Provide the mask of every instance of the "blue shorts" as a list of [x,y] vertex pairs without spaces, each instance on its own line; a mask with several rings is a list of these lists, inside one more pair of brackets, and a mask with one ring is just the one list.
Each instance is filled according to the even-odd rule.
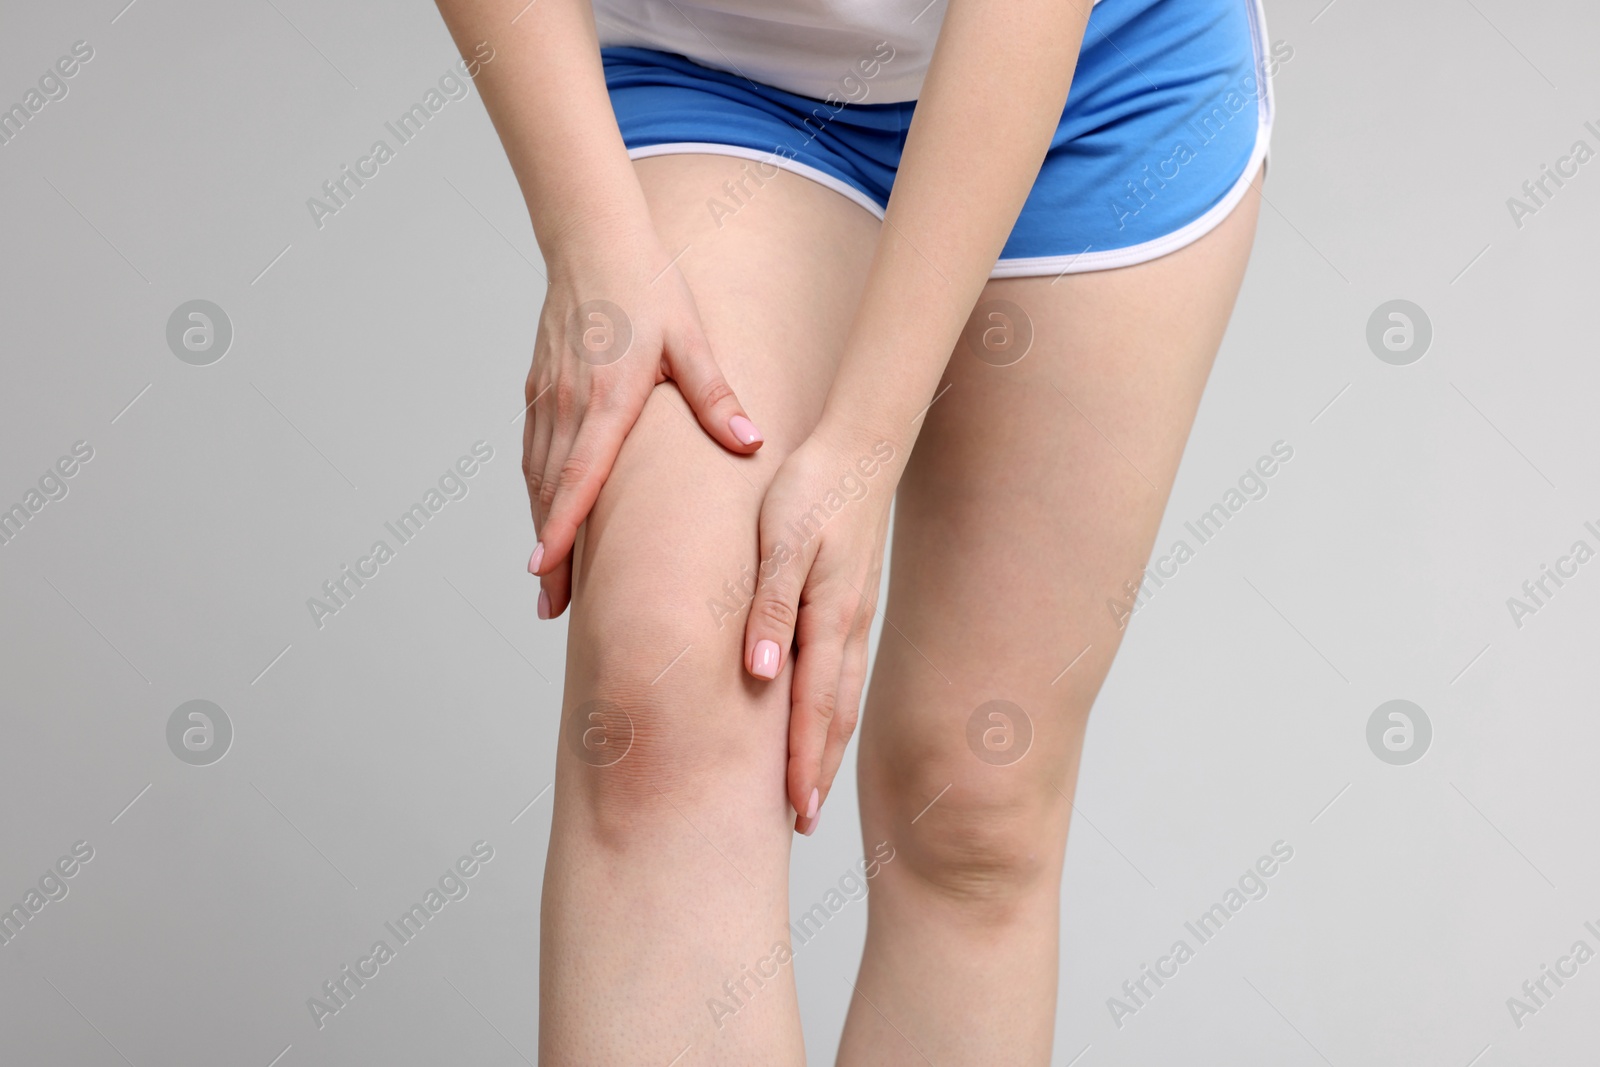
[[[991,277],[1055,275],[1129,266],[1167,254],[1196,240],[1220,222],[1240,199],[1266,154],[1273,113],[1270,75],[1293,50],[1269,46],[1260,0],[1103,0],[1093,8],[1066,104],[1051,146]],[[856,78],[847,83],[855,102],[836,95],[825,101],[800,96],[658,50],[608,46],[601,52],[611,101],[630,158],[682,153],[710,153],[754,160],[756,180],[776,167],[813,179],[883,217],[916,102],[870,103],[871,79]],[[722,206],[729,216],[740,206],[737,182]],[[708,208],[720,221],[714,197]]]

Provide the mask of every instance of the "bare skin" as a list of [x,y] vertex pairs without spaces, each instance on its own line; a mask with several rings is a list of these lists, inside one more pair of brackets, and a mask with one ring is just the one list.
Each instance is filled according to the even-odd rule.
[[[1123,635],[1106,603],[1145,567],[1210,367],[1228,320],[1253,240],[1259,200],[1253,190],[1218,228],[1185,249],[1136,267],[1066,276],[992,281],[981,301],[1004,298],[1025,310],[1035,331],[1032,350],[1015,366],[993,367],[959,347],[899,490],[887,618],[864,713],[857,768],[865,843],[890,840],[898,853],[872,883],[866,950],[839,1057],[842,1065],[959,1064],[1047,1064],[1051,1050],[1058,966],[1060,876],[1083,736],[1089,711]],[[979,706],[1000,698],[1018,706],[1032,727],[1032,748],[1012,765],[985,763],[967,746],[967,720]]]
[[[866,706],[859,769],[865,849],[888,840],[897,854],[872,883],[867,949],[838,1061],[842,1064],[1048,1063],[1055,1007],[1060,873],[1084,723],[1122,635],[1104,604],[1142,570],[1248,255],[1257,209],[1253,193],[1213,232],[1188,248],[1141,266],[1067,277],[992,281],[984,292],[1022,306],[1034,324],[1034,348],[1014,367],[990,367],[959,346],[900,488],[888,620]],[[740,674],[741,626],[706,607],[757,556],[753,527],[767,479],[819,416],[837,349],[878,223],[860,208],[806,181],[783,174],[733,223],[717,231],[703,204],[739,162],[709,155],[641,160],[637,170],[666,244],[695,248],[679,262],[731,383],[766,422],[768,444],[749,460],[728,456],[696,429],[675,390],[659,386],[624,446],[578,546],[555,820],[542,917],[541,1063],[667,1062],[688,1048],[679,1064],[805,1063],[790,966],[759,983],[745,976],[787,939],[786,694]],[[1020,705],[1033,724],[1032,750],[1011,766],[984,764],[967,748],[967,718],[996,697]],[[598,696],[627,710],[633,745],[618,763],[598,768],[577,758],[569,713]],[[742,1006],[714,1020],[708,999]],[[745,981],[736,1001],[723,983]]]
[[[707,603],[757,563],[756,523],[764,493],[782,459],[808,436],[819,417],[879,224],[867,212],[809,180],[782,173],[731,223],[718,230],[704,206],[708,194],[737,172],[740,161],[717,156],[670,156],[639,161],[637,171],[665,245],[692,248],[677,263],[698,303],[707,336],[735,390],[761,417],[767,443],[751,458],[730,456],[697,428],[675,388],[657,387],[623,446],[577,545],[552,835],[541,919],[541,1064],[667,1063],[692,1044],[679,1064],[800,1064],[805,1062],[791,967],[783,966],[732,1016],[714,1022],[707,1002],[788,938],[787,892],[792,813],[784,789],[789,719],[788,688],[755,681],[743,670],[744,613],[720,617]],[[580,758],[571,715],[594,698],[623,709],[631,723],[631,746],[616,764],[594,767]]]
[[[744,665],[751,677],[774,683],[783,671],[791,709],[786,787],[798,832],[810,832],[840,765],[864,681],[866,640],[893,490],[921,428],[914,416],[931,401],[950,351],[1033,185],[1066,99],[1088,15],[1088,5],[1047,0],[949,0],[902,153],[883,228],[877,235],[819,419],[769,482],[756,523],[762,566],[746,624]],[[647,386],[673,379],[707,434],[735,454],[760,448],[762,439],[724,375],[649,214],[609,109],[592,10],[586,0],[437,0],[463,54],[489,46],[498,58],[482,63],[476,79],[525,196],[551,278],[525,394],[531,408],[524,461],[539,539],[528,566],[541,579],[540,617],[559,615],[568,596],[572,545],[648,395]],[[898,458],[870,496],[800,544],[790,565],[783,534],[836,485],[836,469],[883,442]],[[577,350],[596,300],[627,302],[640,358],[596,365]]]
[[[1040,0],[950,0],[888,210],[888,227],[834,192],[784,172],[720,228],[704,204],[743,161],[691,154],[628,162],[607,104],[588,5],[580,0],[439,0],[462,53],[489,39],[498,52],[477,79],[525,195],[552,278],[526,394],[531,408],[525,467],[540,544],[528,568],[539,576],[541,617],[572,608],[553,828],[541,915],[541,1063],[804,1064],[787,932],[789,831],[813,831],[855,725],[891,499],[898,499],[894,572],[858,766],[866,847],[887,841],[897,854],[873,883],[867,948],[838,1059],[842,1064],[1047,1064],[1053,1035],[1060,875],[1085,719],[1122,635],[1104,606],[1144,564],[1249,252],[1257,204],[1253,194],[1196,244],[1148,264],[1094,274],[985,283],[1061,113],[1088,7]],[[974,306],[997,296],[1024,308],[1036,338],[1022,363],[991,367],[955,343]],[[570,355],[578,306],[622,293],[638,343],[612,363]],[[987,763],[967,742],[971,713],[995,698],[1012,702],[1033,733],[1025,758]],[[864,491],[768,573],[783,532],[856,471]],[[738,590],[761,567],[749,600]]]

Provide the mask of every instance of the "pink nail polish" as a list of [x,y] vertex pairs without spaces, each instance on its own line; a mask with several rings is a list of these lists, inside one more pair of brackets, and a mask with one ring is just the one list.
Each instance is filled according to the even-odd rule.
[[814,788],[811,792],[806,812],[805,813],[808,820],[812,820],[816,819],[819,807],[820,799],[819,788]]
[[551,604],[549,596],[545,591],[541,590],[539,594],[537,605],[537,610],[538,618],[542,620],[548,620],[551,616]]
[[743,444],[748,445],[764,441],[764,437],[749,419],[742,415],[735,415],[729,421],[729,429],[733,436]]
[[528,565],[528,570],[530,574],[537,574],[544,555],[544,547],[542,542],[538,542],[531,556]]
[[771,680],[775,678],[779,668],[779,649],[776,643],[766,638],[757,643],[754,650],[752,674],[763,679]]
[[802,831],[802,835],[809,837],[813,835],[819,822],[819,817],[813,816],[807,819],[807,825],[806,829]]

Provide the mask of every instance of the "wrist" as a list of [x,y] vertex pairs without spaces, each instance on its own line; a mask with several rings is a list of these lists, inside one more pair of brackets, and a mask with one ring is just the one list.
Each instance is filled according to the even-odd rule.
[[649,218],[607,214],[582,219],[572,223],[548,243],[540,240],[540,249],[548,268],[550,283],[603,277],[618,281],[625,279],[647,280],[659,275],[671,262]]
[[529,214],[542,255],[554,270],[569,262],[575,265],[621,258],[637,260],[640,251],[659,244],[652,219],[636,180],[632,188],[596,196],[596,190],[587,190],[582,196],[528,196]]
[[852,337],[840,362],[826,400],[818,428],[826,435],[857,447],[888,440],[902,461],[908,456],[922,428],[926,412],[937,399],[943,386],[944,364],[918,358],[917,352],[935,347],[918,339],[909,350],[901,342],[864,343]]
[[878,476],[880,471],[886,473],[893,484],[898,482],[915,439],[917,427],[897,419],[891,414],[877,409],[847,408],[830,400],[812,433],[844,463],[859,468],[864,476]]

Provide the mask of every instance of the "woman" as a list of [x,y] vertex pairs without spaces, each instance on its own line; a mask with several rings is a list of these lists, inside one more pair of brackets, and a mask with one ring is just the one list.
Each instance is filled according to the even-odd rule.
[[491,43],[477,80],[524,194],[550,277],[526,391],[525,469],[538,539],[531,560],[542,619],[572,608],[554,818],[542,907],[541,1063],[803,1064],[786,896],[791,835],[815,830],[857,718],[891,499],[898,500],[892,578],[857,761],[864,842],[875,859],[866,948],[839,1054],[840,1064],[1047,1064],[1053,1042],[1061,868],[1086,716],[1118,645],[1252,243],[1271,109],[1259,0],[856,0],[438,0],[462,54]]

